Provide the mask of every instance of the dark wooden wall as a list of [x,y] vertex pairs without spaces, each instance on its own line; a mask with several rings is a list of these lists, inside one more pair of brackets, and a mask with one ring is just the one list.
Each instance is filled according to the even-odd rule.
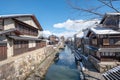
[[45,46],[46,46],[46,42],[44,41],[36,41],[36,46],[34,47],[29,48],[29,41],[14,41],[14,56],[17,55],[30,51],[37,49],[42,48]]
[[0,61],[6,59],[7,57],[7,45],[0,45]]

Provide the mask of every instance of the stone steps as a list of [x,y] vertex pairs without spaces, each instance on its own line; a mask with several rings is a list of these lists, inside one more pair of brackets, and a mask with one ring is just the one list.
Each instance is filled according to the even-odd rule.
[[120,80],[120,66],[118,66],[114,68],[109,70],[106,72],[102,74],[105,78],[107,80]]

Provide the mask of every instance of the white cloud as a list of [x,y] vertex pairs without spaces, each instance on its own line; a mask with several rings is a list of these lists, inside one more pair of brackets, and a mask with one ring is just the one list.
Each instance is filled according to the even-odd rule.
[[52,25],[56,28],[64,28],[64,23],[62,24],[63,23],[59,23]]
[[43,34],[47,35],[51,35],[52,34],[49,30],[45,30],[44,29]]
[[[54,33],[48,30],[44,30],[43,32],[40,32],[40,36],[44,35],[42,36],[47,37],[48,37],[48,36],[53,34],[54,35],[58,36],[58,37],[62,36],[69,37],[73,37],[73,35],[77,33],[83,29],[87,28],[94,25],[96,22],[99,22],[99,20],[95,19],[87,21],[85,20],[69,20],[71,19],[66,20],[66,21],[62,23],[58,23],[53,25],[54,28],[63,28],[66,30],[60,33]],[[81,36],[81,34],[79,34],[76,36]]]
[[91,26],[97,22],[99,22],[99,20],[98,19],[88,20],[89,21],[83,20],[71,20],[70,19],[66,20],[66,21],[62,23],[58,23],[53,25],[54,28],[63,28],[67,30],[79,31],[86,28]]
[[43,37],[41,36],[47,37],[51,35],[52,35],[52,31],[51,33],[49,30],[46,30],[39,32],[39,36],[40,36]]
[[71,37],[77,32],[71,32],[73,31],[69,32],[71,31],[66,31],[59,33],[53,33],[48,30],[45,30],[39,33],[39,37],[43,37],[41,36],[47,37],[53,34],[54,35],[58,36],[59,37],[63,36],[66,37]]
[[65,31],[60,33],[56,33],[54,34],[60,37],[61,36],[67,37],[71,37],[77,32],[71,32],[73,31],[69,32],[71,31]]

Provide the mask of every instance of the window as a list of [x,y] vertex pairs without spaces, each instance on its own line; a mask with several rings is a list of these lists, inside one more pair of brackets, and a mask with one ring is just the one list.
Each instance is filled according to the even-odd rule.
[[16,22],[17,26],[17,29],[20,30],[21,33],[28,35],[37,36],[38,32],[38,30],[36,28],[29,26],[17,23]]
[[110,56],[114,56],[114,53],[110,52]]
[[106,51],[105,56],[109,56],[109,53],[107,52]]
[[34,41],[29,41],[29,48],[37,47],[36,46],[36,42]]
[[109,39],[103,39],[103,45],[109,45]]
[[110,41],[109,39],[110,45],[114,45],[114,39],[110,39]]
[[119,29],[120,27],[120,15],[119,17]]
[[3,20],[0,19],[0,30],[3,30]]
[[22,47],[21,42],[22,41],[18,41],[18,48],[21,48]]
[[93,45],[97,45],[97,39],[92,39],[92,43]]
[[26,44],[28,44],[28,41],[22,41],[16,40],[18,41],[14,41],[14,48],[17,49],[22,48],[26,48]]
[[105,21],[104,24],[105,25],[108,27],[112,27],[113,26],[118,27],[119,23],[119,17],[117,16],[108,16]]
[[120,45],[120,40],[119,39],[115,39],[115,45]]
[[120,45],[120,40],[118,39],[103,39],[103,45]]
[[115,56],[115,53],[113,52],[101,52],[100,55],[103,56]]
[[14,44],[14,48],[16,49],[21,48],[21,42],[19,41],[15,41]]
[[101,56],[105,56],[106,55],[105,52],[101,52],[100,54]]
[[16,50],[18,46],[16,45],[18,45],[17,41],[14,41],[14,47]]

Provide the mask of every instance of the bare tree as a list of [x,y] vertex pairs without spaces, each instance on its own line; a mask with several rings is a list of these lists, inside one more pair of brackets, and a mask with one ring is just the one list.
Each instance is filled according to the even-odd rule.
[[[113,6],[113,2],[118,1],[120,2],[119,0],[96,0],[102,4],[103,5],[96,6],[93,8],[89,7],[91,8],[84,8],[79,5],[76,5],[76,4],[71,1],[73,0],[67,0],[68,3],[72,8],[73,9],[83,12],[90,13],[101,17],[101,16],[105,15],[102,13],[97,11],[106,6],[112,10],[112,11],[116,12],[120,12],[119,9],[118,9]],[[81,0],[77,0],[79,1]],[[89,1],[90,1],[91,0],[89,0]]]
[[112,2],[117,0],[108,0],[108,3],[107,3],[103,0],[97,0],[100,2],[112,9],[117,12],[120,12],[120,11],[113,6]]

